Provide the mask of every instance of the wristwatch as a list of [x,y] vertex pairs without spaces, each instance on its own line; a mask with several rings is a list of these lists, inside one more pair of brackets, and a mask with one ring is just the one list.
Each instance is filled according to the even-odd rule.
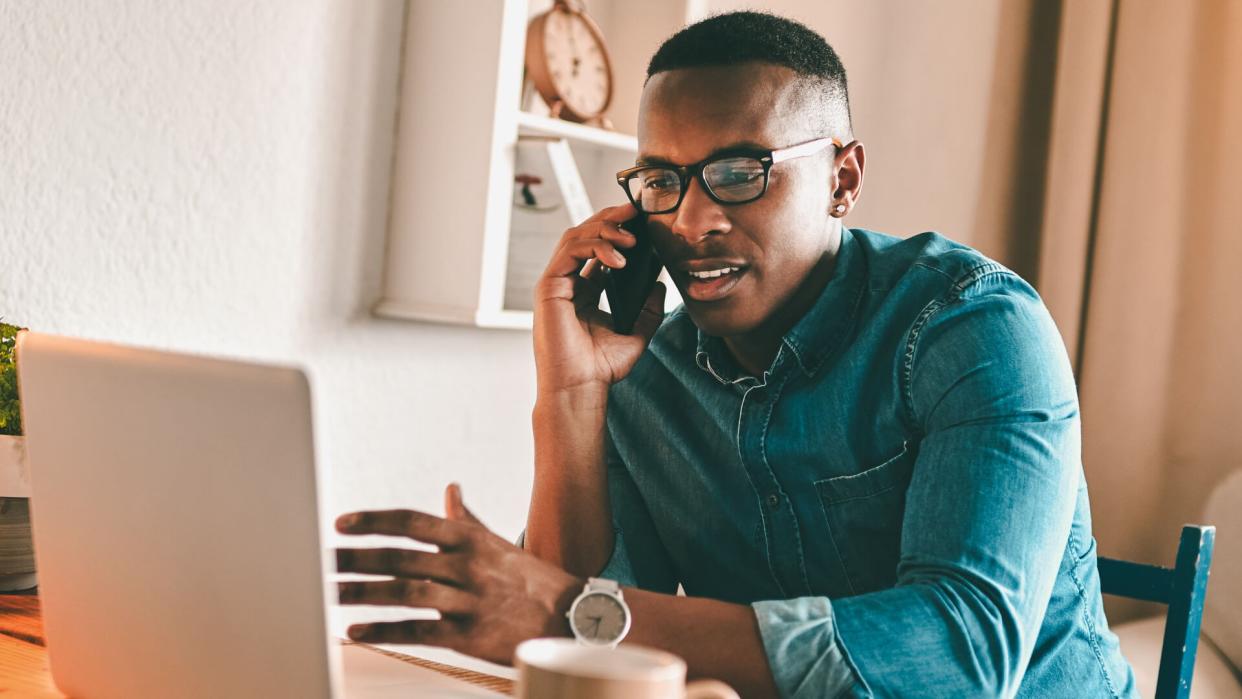
[[628,633],[631,623],[631,614],[617,582],[601,578],[589,578],[582,593],[574,600],[567,615],[572,632],[580,644],[596,646],[615,647]]

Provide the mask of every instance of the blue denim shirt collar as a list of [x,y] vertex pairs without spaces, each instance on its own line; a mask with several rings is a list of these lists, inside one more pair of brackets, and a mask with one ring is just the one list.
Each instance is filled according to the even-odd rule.
[[[866,285],[867,263],[850,228],[842,227],[840,244],[833,276],[816,302],[784,337],[773,367],[779,362],[781,353],[788,351],[804,374],[813,376],[829,356],[835,354],[853,329]],[[733,362],[720,338],[709,335],[697,329],[696,364],[723,384],[736,384],[752,379]]]

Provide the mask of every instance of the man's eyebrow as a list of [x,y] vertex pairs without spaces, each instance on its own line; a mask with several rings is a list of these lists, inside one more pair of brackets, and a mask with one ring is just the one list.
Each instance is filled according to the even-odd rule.
[[[768,146],[749,140],[745,140],[732,143],[714,150],[708,155],[707,159],[720,155],[743,151],[766,151],[771,150]],[[672,161],[657,155],[642,155],[635,160],[635,166],[652,165],[676,165]]]

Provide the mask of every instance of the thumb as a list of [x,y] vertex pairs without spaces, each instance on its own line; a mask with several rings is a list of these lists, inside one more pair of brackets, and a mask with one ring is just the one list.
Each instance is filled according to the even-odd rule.
[[446,514],[448,519],[468,522],[482,525],[482,522],[471,512],[464,505],[460,484],[452,483],[446,488],[445,495],[445,506]]
[[651,293],[648,297],[635,323],[634,332],[650,342],[663,320],[665,314],[664,309],[664,304],[667,291],[663,282],[657,282]]

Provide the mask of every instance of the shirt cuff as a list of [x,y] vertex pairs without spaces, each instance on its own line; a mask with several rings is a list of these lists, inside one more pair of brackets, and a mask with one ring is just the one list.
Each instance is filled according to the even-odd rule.
[[792,698],[811,697],[845,697],[866,696],[865,689],[836,633],[834,612],[830,600],[825,597],[804,597],[787,600],[760,601],[752,603],[761,637],[775,683],[782,697]]

